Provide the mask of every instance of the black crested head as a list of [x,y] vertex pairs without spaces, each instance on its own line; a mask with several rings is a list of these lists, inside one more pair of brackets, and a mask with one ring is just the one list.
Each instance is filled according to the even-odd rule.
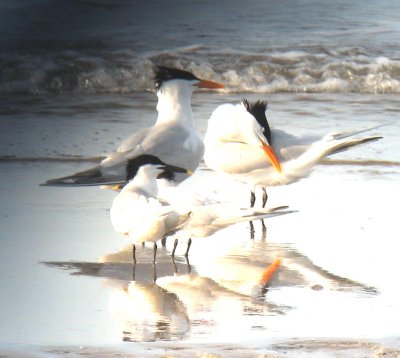
[[268,121],[267,120],[265,112],[266,112],[268,105],[267,101],[263,101],[259,100],[255,102],[251,103],[246,99],[243,99],[242,102],[248,112],[254,116],[254,117],[262,128],[265,136],[270,144],[272,144],[271,132]]
[[183,168],[165,163],[161,159],[156,156],[148,154],[143,154],[139,156],[132,159],[128,160],[126,167],[126,181],[128,182],[136,176],[139,168],[147,164],[159,166],[157,168],[163,170],[158,174],[157,179],[163,178],[172,181],[175,179],[175,173],[183,173],[190,174],[191,172]]
[[164,82],[171,80],[177,79],[181,79],[190,81],[194,80],[198,80],[200,79],[190,72],[179,69],[163,66],[157,66],[157,70],[156,70],[154,79],[156,86],[157,90],[161,87]]
[[129,160],[126,167],[126,180],[128,181],[135,177],[140,167],[147,164],[162,165],[167,165],[157,157],[153,155],[145,154],[139,156]]

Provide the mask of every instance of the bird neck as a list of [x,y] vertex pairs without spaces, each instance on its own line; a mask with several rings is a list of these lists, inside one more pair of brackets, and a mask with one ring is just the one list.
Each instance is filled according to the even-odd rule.
[[183,87],[175,83],[163,85],[157,93],[158,99],[157,109],[158,113],[157,124],[177,121],[193,125],[193,118],[191,106],[191,100],[192,88],[188,87]]

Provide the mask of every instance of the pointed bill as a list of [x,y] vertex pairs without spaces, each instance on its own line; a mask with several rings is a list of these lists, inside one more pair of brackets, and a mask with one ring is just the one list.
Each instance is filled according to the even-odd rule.
[[271,146],[263,141],[261,141],[261,145],[263,150],[267,157],[270,162],[279,173],[283,172],[281,167],[280,162],[275,152]]
[[199,88],[216,89],[220,89],[224,88],[224,85],[220,83],[208,80],[200,80],[200,82],[195,85]]

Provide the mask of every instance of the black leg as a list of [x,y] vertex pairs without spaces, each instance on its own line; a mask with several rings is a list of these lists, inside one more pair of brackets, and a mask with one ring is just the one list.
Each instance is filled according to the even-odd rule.
[[154,242],[153,253],[153,263],[157,262],[156,261],[157,247],[157,246],[156,242]]
[[192,240],[190,237],[187,244],[187,249],[184,256],[187,257],[188,257],[189,250],[192,242]]
[[133,261],[136,265],[136,248],[135,244],[132,244],[132,255]]
[[166,245],[166,237],[163,237],[161,240],[162,247],[165,247]]
[[174,257],[176,249],[178,243],[178,239],[176,238],[174,242],[174,244],[171,256]]
[[255,201],[256,199],[254,191],[251,191],[250,206],[250,207],[254,207]]
[[268,195],[265,188],[262,188],[263,193],[262,198],[262,207],[264,208],[266,204],[268,199]]

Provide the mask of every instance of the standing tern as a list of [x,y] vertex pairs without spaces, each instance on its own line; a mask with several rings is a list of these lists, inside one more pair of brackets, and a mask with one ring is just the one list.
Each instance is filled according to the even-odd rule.
[[[155,262],[157,246],[157,241],[180,230],[184,231],[188,236],[188,245],[185,255],[187,257],[192,237],[203,237],[208,236],[223,228],[241,221],[247,221],[266,218],[291,213],[286,206],[267,209],[237,208],[229,204],[223,203],[193,206],[189,205],[171,205],[158,198],[157,178],[167,171],[169,175],[186,171],[184,169],[166,164],[157,157],[150,155],[142,155],[129,161],[127,168],[127,183],[113,201],[110,212],[111,221],[115,231],[128,236],[133,245],[133,258],[136,263],[135,248],[137,243],[149,241],[154,243],[154,252],[153,261]],[[172,255],[174,255],[177,242],[176,238]],[[180,190],[179,185],[176,190]]]
[[[114,153],[110,154],[96,166],[90,169],[60,178],[49,180],[42,185],[64,186],[75,185],[103,185],[120,183],[125,181],[126,175],[127,162],[132,159],[143,154],[149,154],[154,155],[173,165],[182,167],[192,171],[196,169],[203,157],[204,151],[204,145],[199,135],[195,130],[191,106],[191,95],[196,88],[219,89],[224,87],[221,83],[201,79],[187,71],[158,65],[154,77],[158,98],[157,108],[158,114],[156,123],[151,127],[140,130],[124,140]],[[175,176],[175,184],[187,178],[187,174],[182,173]]]
[[154,242],[154,252],[153,261],[155,262],[157,247],[156,242],[167,234],[173,232],[178,229],[189,219],[190,211],[181,214],[176,212],[173,207],[165,205],[157,199],[158,190],[157,183],[157,178],[167,172],[173,176],[174,173],[189,173],[186,169],[168,165],[155,156],[145,154],[130,160],[127,165],[127,180],[128,182],[114,199],[110,211],[110,218],[115,231],[128,236],[133,245],[133,258],[136,263],[135,251],[137,243]]
[[383,137],[374,136],[361,138],[352,138],[353,136],[379,127],[379,126],[362,130],[345,133],[332,133],[322,137],[300,137],[292,135],[280,130],[270,128],[266,117],[267,101],[258,101],[251,103],[244,99],[238,104],[223,104],[215,109],[209,119],[207,131],[204,139],[205,149],[204,161],[209,168],[217,172],[224,173],[232,176],[239,181],[249,184],[251,188],[251,206],[255,205],[255,187],[261,187],[263,191],[263,208],[267,200],[266,187],[290,184],[308,176],[314,167],[329,155],[346,150],[354,146],[377,140]]

